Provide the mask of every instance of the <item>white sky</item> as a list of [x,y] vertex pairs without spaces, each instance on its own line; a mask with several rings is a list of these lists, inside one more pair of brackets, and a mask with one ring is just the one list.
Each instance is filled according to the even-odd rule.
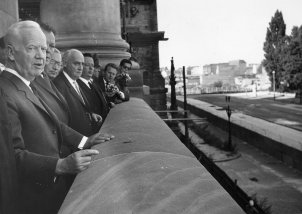
[[206,64],[224,62],[237,59],[242,59],[250,63],[260,63],[263,58],[263,44],[265,40],[266,30],[272,17],[275,13],[277,9],[281,11],[286,25],[287,34],[290,34],[292,26],[302,26],[302,0],[157,0],[158,18],[158,31],[165,31],[165,37],[170,39],[167,41],[161,41],[159,45],[160,49],[160,67],[170,67],[170,60],[173,55],[176,68],[183,66],[193,66],[197,65],[202,66]]

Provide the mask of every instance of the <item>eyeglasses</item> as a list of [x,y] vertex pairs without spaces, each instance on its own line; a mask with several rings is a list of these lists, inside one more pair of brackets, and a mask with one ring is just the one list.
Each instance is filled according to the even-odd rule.
[[84,66],[94,68],[94,64],[90,63],[84,63]]
[[62,63],[54,60],[50,60],[50,62],[49,63],[53,65],[55,65],[59,67],[61,67]]
[[126,70],[130,70],[132,68],[125,65],[121,66]]

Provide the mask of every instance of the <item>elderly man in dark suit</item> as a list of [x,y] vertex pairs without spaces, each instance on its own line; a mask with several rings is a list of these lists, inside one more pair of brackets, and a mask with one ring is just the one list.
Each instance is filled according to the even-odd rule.
[[72,49],[65,52],[63,56],[63,70],[53,81],[57,88],[65,98],[67,102],[70,107],[71,117],[70,127],[84,135],[90,135],[95,133],[99,131],[102,120],[102,117],[94,112],[92,107],[90,105],[88,100],[85,95],[80,88],[77,81],[82,74],[84,62],[84,57],[80,50]]
[[[44,68],[46,57],[46,40],[45,36],[37,23],[32,21],[23,21],[15,24],[10,27],[4,39],[6,50],[6,68],[0,76],[0,87],[7,96],[7,100],[8,118],[11,124],[12,142],[14,150],[18,176],[19,180],[19,201],[17,202],[21,209],[21,213],[56,213],[60,206],[67,192],[65,182],[65,175],[70,174],[75,174],[86,169],[90,164],[92,156],[98,154],[98,150],[88,149],[95,144],[102,143],[106,140],[98,134],[92,136],[87,139],[82,135],[60,122],[55,114],[43,100],[36,91],[35,87],[30,84],[35,78],[40,75]],[[60,146],[63,144],[67,145],[76,152],[64,158],[60,154]]]
[[81,76],[77,81],[85,96],[87,97],[88,101],[94,112],[102,116],[103,120],[105,119],[109,111],[108,104],[104,95],[102,91],[92,78],[94,73],[94,61],[92,55],[86,53],[85,55],[84,53],[84,62],[83,71]]

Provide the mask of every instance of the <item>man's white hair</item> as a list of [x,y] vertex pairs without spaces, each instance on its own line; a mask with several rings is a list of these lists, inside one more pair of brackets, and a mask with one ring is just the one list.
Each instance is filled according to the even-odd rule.
[[38,28],[42,31],[39,24],[37,22],[31,21],[20,21],[10,26],[5,36],[4,37],[4,44],[6,49],[7,47],[7,46],[13,43],[14,43],[17,38],[20,38],[21,34],[20,32],[25,29],[29,29],[32,28],[36,29]]
[[63,65],[67,65],[67,63],[71,56],[74,52],[78,52],[82,54],[82,52],[76,49],[70,49],[66,51],[65,51],[62,57]]
[[54,48],[53,51],[53,53],[56,53],[61,54],[61,52],[56,48]]

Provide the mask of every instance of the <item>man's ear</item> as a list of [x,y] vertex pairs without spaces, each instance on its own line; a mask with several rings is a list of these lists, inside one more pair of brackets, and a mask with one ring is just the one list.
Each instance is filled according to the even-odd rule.
[[62,60],[62,67],[65,68],[67,67],[67,63],[66,60]]
[[15,53],[14,48],[12,45],[8,45],[6,49],[6,55],[7,55],[9,60],[14,61],[15,61],[14,54]]

